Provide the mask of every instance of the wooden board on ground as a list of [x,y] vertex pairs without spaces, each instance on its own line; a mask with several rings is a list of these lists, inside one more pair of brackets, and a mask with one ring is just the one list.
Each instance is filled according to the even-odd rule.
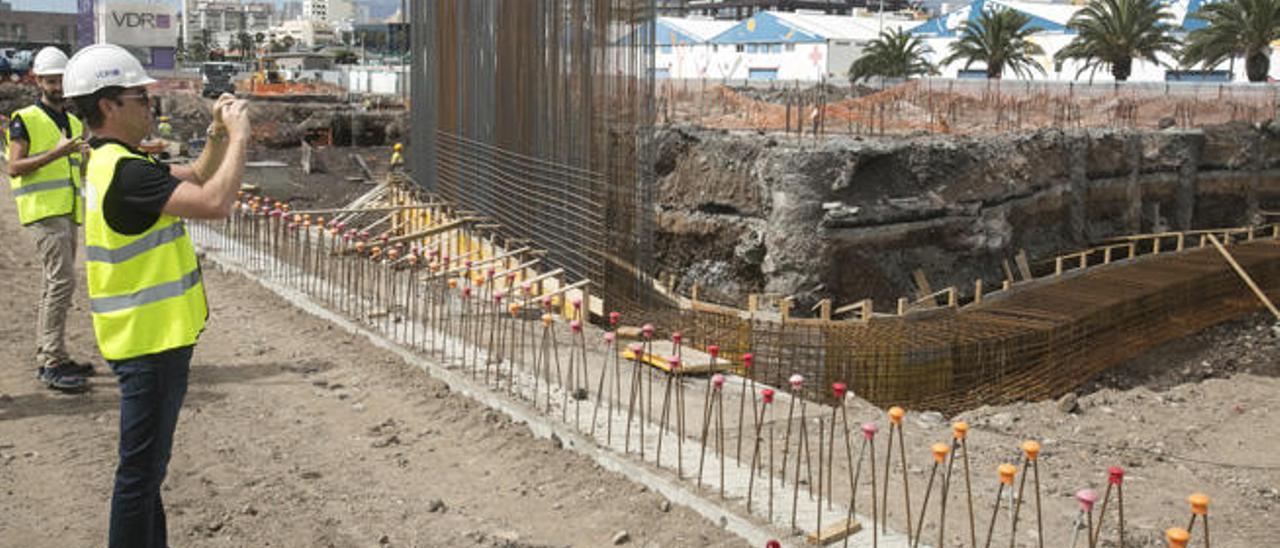
[[[681,369],[684,375],[692,375],[707,374],[730,369],[732,362],[718,357],[713,365],[710,355],[704,352],[685,347],[681,351]],[[670,374],[671,368],[666,355],[662,355],[660,352],[653,352],[642,355],[640,361]],[[621,354],[622,358],[629,361],[635,359],[635,354],[628,348],[624,348]],[[664,341],[654,345],[664,348],[670,344]]]
[[807,535],[806,540],[807,544],[816,545],[824,545],[839,541],[860,531],[862,528],[861,523],[854,519],[842,521],[824,528],[824,529],[815,533],[811,533]]

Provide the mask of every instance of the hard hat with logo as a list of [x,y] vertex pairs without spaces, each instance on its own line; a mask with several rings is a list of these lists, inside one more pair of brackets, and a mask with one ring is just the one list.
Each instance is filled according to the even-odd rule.
[[137,58],[120,46],[112,44],[95,44],[80,50],[68,61],[63,79],[64,97],[71,98],[90,95],[104,88],[111,87],[137,87],[157,82],[148,76]]
[[40,50],[34,58],[32,67],[33,73],[37,76],[62,75],[68,62],[66,54],[58,48],[50,46]]
[[403,145],[400,143],[395,143],[393,149],[396,151],[400,151],[403,149]]

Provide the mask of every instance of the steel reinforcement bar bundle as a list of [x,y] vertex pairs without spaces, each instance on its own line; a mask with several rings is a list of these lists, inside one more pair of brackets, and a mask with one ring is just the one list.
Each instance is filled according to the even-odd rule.
[[[922,408],[953,409],[960,403],[1051,395],[1158,342],[1259,307],[1217,250],[1194,241],[1227,241],[1232,259],[1262,288],[1280,285],[1280,226],[1153,235],[1059,258],[1049,276],[1022,282],[965,307],[933,308],[895,316],[869,314],[855,321],[799,320],[703,305],[681,308],[681,302],[634,319],[655,323],[625,330],[606,302],[590,293],[588,280],[568,281],[563,270],[542,265],[543,250],[503,243],[491,219],[460,210],[404,180],[383,183],[345,208],[303,212],[267,198],[242,196],[228,221],[192,223],[193,236],[204,248],[277,285],[296,290],[417,353],[423,353],[488,391],[503,394],[579,432],[593,443],[657,466],[786,531],[802,530],[817,544],[853,537],[855,546],[920,544],[934,476],[945,461],[939,504],[944,515],[957,449],[967,456],[963,424],[958,423],[952,443],[931,446],[935,464],[916,522],[905,478],[889,512],[889,477],[906,464],[901,406],[890,408],[882,497],[877,508],[875,458],[865,472],[863,455],[875,455],[876,424],[849,418],[849,396]],[[1021,466],[1001,466],[996,499],[1021,471],[1018,502],[1028,474],[1038,478],[1038,443],[1023,443]],[[1056,545],[1080,527],[1046,529],[1037,517],[1038,537]],[[862,532],[854,509],[869,505],[877,527]],[[897,521],[909,538],[881,531],[886,523]],[[1088,267],[1095,250],[1109,257],[1101,266]],[[1114,247],[1130,250],[1123,260],[1110,260]],[[730,369],[746,375],[732,378],[713,373]],[[1018,511],[1013,508],[1009,536],[1016,532]]]

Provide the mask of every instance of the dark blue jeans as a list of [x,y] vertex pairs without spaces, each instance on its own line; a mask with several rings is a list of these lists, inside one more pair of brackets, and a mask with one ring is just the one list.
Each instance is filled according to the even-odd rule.
[[166,520],[161,495],[161,486],[165,478],[178,417],[187,390],[189,367],[194,347],[187,347],[121,361],[110,361],[109,365],[117,376],[121,393],[119,458],[111,506],[109,544],[110,548],[163,548],[167,546]]

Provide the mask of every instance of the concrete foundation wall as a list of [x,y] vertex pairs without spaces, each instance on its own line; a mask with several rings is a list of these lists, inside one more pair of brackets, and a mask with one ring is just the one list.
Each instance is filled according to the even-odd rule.
[[1001,263],[1024,249],[1033,260],[1132,233],[1245,225],[1261,221],[1259,210],[1280,210],[1280,131],[1238,124],[1190,131],[1052,131],[982,138],[836,139],[817,143],[779,137],[670,129],[660,136],[657,252],[666,271],[680,273],[679,287],[686,292],[697,283],[704,298],[742,304],[747,293],[761,292],[800,296],[798,311],[825,297],[844,303],[872,296],[885,311],[897,297],[914,293],[911,272],[922,268],[935,290],[952,284],[970,293],[976,277],[996,286],[1004,276]]

